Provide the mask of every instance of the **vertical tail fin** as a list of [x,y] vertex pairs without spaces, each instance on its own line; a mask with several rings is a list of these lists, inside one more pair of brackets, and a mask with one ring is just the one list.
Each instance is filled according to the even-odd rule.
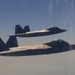
[[24,32],[30,32],[30,30],[29,25],[28,25],[24,27]]
[[10,36],[6,44],[6,45],[8,48],[13,47],[18,47],[17,39],[16,36]]
[[15,34],[23,33],[28,32],[30,32],[30,29],[28,25],[24,27],[24,29],[22,29],[22,27],[20,25],[16,25],[15,28]]
[[3,51],[10,49],[8,48],[7,48],[3,40],[0,38],[0,52]]
[[24,32],[20,25],[16,25],[15,28],[15,34],[23,33]]

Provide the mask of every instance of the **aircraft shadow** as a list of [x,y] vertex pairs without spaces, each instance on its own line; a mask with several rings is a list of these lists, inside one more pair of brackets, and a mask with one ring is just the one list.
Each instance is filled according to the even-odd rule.
[[65,47],[60,50],[61,49],[58,49],[54,48],[56,49],[51,48],[47,49],[43,49],[37,50],[39,49],[35,50],[36,49],[33,50],[29,50],[31,49],[27,50],[17,51],[16,52],[4,53],[0,54],[2,56],[27,56],[38,55],[51,54],[63,52],[70,51],[75,49],[75,45],[70,45],[69,48]]

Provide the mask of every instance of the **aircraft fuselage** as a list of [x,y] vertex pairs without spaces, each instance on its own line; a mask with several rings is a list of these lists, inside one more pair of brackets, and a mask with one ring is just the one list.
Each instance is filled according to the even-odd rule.
[[24,33],[16,34],[16,36],[21,37],[34,37],[43,36],[55,34],[65,32],[61,30],[59,31],[60,30],[56,31],[44,30],[40,30],[38,31],[33,31]]

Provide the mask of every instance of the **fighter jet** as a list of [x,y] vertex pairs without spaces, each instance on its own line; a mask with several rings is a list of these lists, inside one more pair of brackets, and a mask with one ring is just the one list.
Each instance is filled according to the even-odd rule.
[[42,44],[37,45],[25,46],[20,47],[12,48],[12,50],[8,51],[4,51],[0,53],[0,55],[5,56],[25,56],[38,55],[51,54],[63,52],[68,51],[75,49],[75,45],[72,45],[65,41],[60,39],[56,40],[54,40],[50,42]]
[[9,48],[14,47],[18,47],[18,45],[17,41],[16,36],[10,36],[7,42],[6,41],[6,45],[4,42],[0,37],[0,52],[9,50]]
[[54,27],[56,26],[46,29],[34,31],[30,31],[30,29],[28,25],[23,28],[25,29],[22,29],[20,25],[16,25],[15,28],[15,36],[22,37],[32,37],[43,36],[56,34],[61,33],[66,31],[68,30],[57,28],[59,27]]

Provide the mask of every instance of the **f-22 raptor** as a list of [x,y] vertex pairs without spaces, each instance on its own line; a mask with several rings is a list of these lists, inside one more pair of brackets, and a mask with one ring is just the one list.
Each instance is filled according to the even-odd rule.
[[42,44],[36,45],[27,46],[23,46],[19,47],[21,46],[10,49],[12,50],[4,51],[0,52],[0,55],[3,56],[27,56],[38,55],[51,54],[63,52],[74,50],[75,50],[75,45],[74,44],[70,44],[67,42],[61,39],[56,39],[58,40],[53,40],[53,41]]
[[61,33],[66,31],[68,30],[57,28],[59,27],[54,27],[56,26],[46,29],[34,31],[30,31],[30,29],[28,25],[25,26],[23,30],[22,27],[20,25],[16,25],[15,28],[15,36],[22,37],[34,37],[43,36],[56,34]]

